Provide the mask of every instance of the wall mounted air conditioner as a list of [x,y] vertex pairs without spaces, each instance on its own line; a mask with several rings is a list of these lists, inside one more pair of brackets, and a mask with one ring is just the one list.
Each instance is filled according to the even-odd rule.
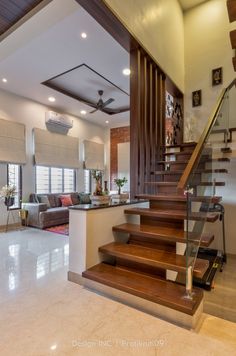
[[59,113],[57,113],[53,111],[47,111],[45,114],[45,121],[47,129],[50,131],[58,133],[65,134],[73,127],[73,120]]

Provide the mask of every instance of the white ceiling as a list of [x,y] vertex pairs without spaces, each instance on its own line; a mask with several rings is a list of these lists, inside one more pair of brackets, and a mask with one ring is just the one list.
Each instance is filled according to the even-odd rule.
[[210,1],[208,0],[179,0],[180,3],[183,10],[184,11],[188,10],[207,1]]
[[[129,93],[129,78],[122,74],[123,69],[129,67],[129,54],[92,18],[73,0],[53,0],[52,2],[0,43],[0,85],[2,89],[39,102],[49,107],[48,96],[55,96],[56,102],[50,105],[50,109],[81,117],[80,110],[91,111],[91,107],[87,106],[76,100],[68,97],[41,84],[48,79],[72,68],[85,63],[106,78],[125,91]],[[120,126],[129,122],[129,112],[118,114],[110,116],[99,111],[93,114],[88,114],[82,118],[103,126],[107,126],[104,121],[109,120],[109,127]],[[97,91],[100,83],[94,85],[94,102],[98,99]],[[104,101],[111,97],[112,93],[104,92]],[[87,39],[83,40],[80,35],[82,31],[87,33]],[[3,77],[9,79],[5,85],[1,80]]]

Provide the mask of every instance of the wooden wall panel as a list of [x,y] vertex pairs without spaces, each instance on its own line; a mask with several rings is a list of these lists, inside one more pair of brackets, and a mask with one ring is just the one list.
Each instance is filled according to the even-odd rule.
[[144,50],[140,49],[136,49],[130,52],[131,79],[130,104],[131,109],[130,114],[131,155],[131,195],[133,198],[136,194],[147,193],[153,193],[154,187],[144,184],[155,179],[151,173],[158,169],[158,161],[160,158],[160,147],[164,144],[165,130],[165,76]]

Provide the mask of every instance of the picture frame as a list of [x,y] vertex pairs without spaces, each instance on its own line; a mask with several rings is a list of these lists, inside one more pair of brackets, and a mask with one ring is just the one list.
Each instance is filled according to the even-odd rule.
[[212,86],[214,86],[219,85],[223,83],[223,68],[221,67],[217,68],[216,68],[212,70]]
[[202,92],[201,90],[197,90],[193,92],[192,93],[192,107],[196,107],[201,106],[202,102]]

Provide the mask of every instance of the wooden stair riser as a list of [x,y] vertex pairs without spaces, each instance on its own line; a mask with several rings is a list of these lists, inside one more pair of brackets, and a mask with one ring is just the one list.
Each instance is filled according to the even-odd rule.
[[[139,264],[158,268],[158,269],[169,270],[185,273],[186,271],[186,256],[179,255],[161,250],[161,251],[140,246],[132,244],[112,243],[100,247],[99,250],[102,254],[110,256]],[[196,267],[196,272],[198,276],[204,274],[209,266],[209,261],[205,260],[197,259],[196,263],[194,266],[193,273],[195,273],[195,265]],[[190,265],[190,261],[195,259],[191,258],[187,260]]]
[[150,239],[147,237],[142,237],[135,235],[130,235],[129,242],[129,244],[139,245],[142,246],[160,250],[167,251],[175,253],[176,251],[176,244],[175,242],[167,241],[159,239],[159,240]]
[[156,192],[157,190],[158,194],[162,194],[162,193],[166,194],[170,194],[177,195],[178,194],[177,187],[178,186],[166,186],[162,185],[164,186],[157,186],[156,188]]
[[[132,208],[128,209],[125,209],[124,212],[125,214],[138,215],[142,217],[142,216],[150,218],[150,217],[161,221],[171,221],[175,222],[183,221],[187,219],[187,212],[182,210],[171,210],[144,208]],[[214,212],[197,211],[191,211],[191,212],[188,217],[190,221],[203,221],[212,222],[212,223],[218,220],[219,216],[219,214]]]
[[174,253],[176,252],[176,243],[174,242],[162,240],[161,239],[159,240],[149,239],[149,238],[132,235],[131,235],[129,239],[129,244],[146,247],[154,249],[161,251],[161,250],[166,251],[168,251]]
[[175,175],[171,174],[171,175],[167,173],[168,174],[164,174],[163,177],[163,181],[170,182],[179,182],[180,178],[181,178],[181,174],[173,174]]
[[[184,228],[176,229],[178,228],[173,228],[140,224],[135,224],[126,223],[114,226],[113,227],[113,232],[120,233],[126,233],[132,240],[135,239],[140,241],[144,241],[151,242],[155,243],[159,241],[164,241],[167,243],[176,243],[177,242],[186,243],[187,236],[187,232],[184,232]],[[193,242],[200,245],[208,248],[214,239],[214,234],[204,234],[201,236],[197,233],[192,232],[188,234],[188,238]]]
[[145,216],[140,216],[140,224],[154,226],[161,226],[165,227],[180,228],[178,229],[184,228],[184,221],[180,220],[179,221],[170,219],[159,219],[151,217]]
[[160,268],[154,267],[149,265],[141,264],[143,263],[138,263],[125,259],[124,259],[117,257],[116,260],[116,266],[120,268],[125,268],[125,270],[129,270],[137,273],[141,273],[155,278],[161,278],[166,279],[166,271]]
[[161,279],[159,280],[145,275],[130,271],[126,271],[118,268],[101,263],[102,264],[97,265],[82,273],[83,277],[128,293],[175,310],[177,310],[189,315],[194,315],[203,298],[203,291],[197,288],[193,288],[193,299],[189,300],[182,298],[185,294],[185,287]]
[[186,201],[173,201],[175,202],[167,201],[150,201],[150,208],[156,208],[160,209],[163,208],[165,210],[169,209],[174,210],[174,209],[179,210],[186,210]]

